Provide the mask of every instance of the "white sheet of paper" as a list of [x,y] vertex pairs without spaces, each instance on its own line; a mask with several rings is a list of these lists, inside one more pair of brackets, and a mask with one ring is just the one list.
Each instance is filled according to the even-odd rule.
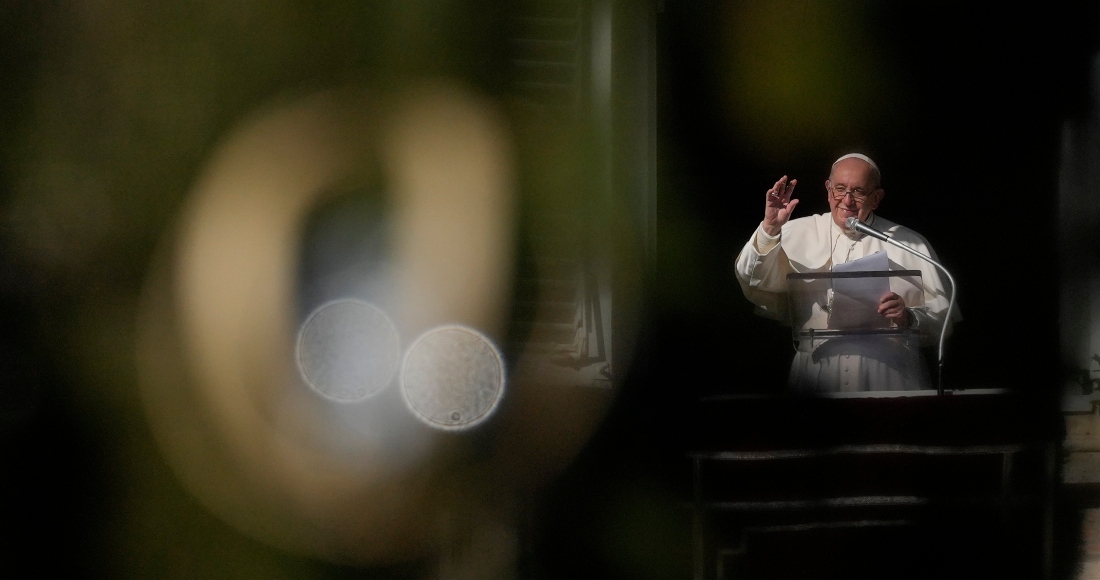
[[[877,313],[878,304],[884,294],[890,292],[890,282],[888,277],[873,277],[869,278],[838,278],[833,280],[833,298],[828,328],[838,329],[879,328],[889,326],[888,321]],[[883,250],[859,259],[834,266],[833,271],[838,273],[848,272],[889,271],[889,263],[887,255]]]
[[864,257],[849,262],[833,265],[833,272],[878,271],[889,271],[889,261],[885,251],[880,250]]

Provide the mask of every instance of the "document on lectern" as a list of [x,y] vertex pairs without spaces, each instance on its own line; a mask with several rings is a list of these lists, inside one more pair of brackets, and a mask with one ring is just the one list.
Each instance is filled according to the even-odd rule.
[[[883,296],[890,291],[890,281],[888,277],[849,277],[833,279],[833,283],[828,328],[841,330],[885,328],[889,326],[889,321],[878,314],[878,305]],[[889,261],[884,251],[878,251],[866,257],[832,267],[834,273],[857,272],[876,272],[889,270]]]

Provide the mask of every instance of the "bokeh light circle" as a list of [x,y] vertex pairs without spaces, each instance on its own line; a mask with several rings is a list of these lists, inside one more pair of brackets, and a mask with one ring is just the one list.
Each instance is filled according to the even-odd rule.
[[433,427],[446,430],[459,430],[471,428],[485,421],[497,407],[504,393],[505,378],[502,357],[491,341],[479,332],[463,326],[452,325],[439,327],[425,332],[409,348],[403,362],[400,382],[405,401],[412,413],[423,422]]
[[358,402],[377,394],[390,384],[397,369],[400,358],[400,339],[395,325],[383,311],[368,303],[356,300],[341,300],[328,303],[315,310],[301,326],[296,344],[296,361],[303,380],[317,393],[331,400],[342,402]]

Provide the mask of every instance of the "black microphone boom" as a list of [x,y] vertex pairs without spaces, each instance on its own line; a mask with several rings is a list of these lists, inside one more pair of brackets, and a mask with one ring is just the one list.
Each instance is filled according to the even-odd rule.
[[944,391],[942,383],[943,355],[947,325],[950,321],[955,302],[956,284],[954,279],[945,267],[930,257],[896,241],[886,234],[863,223],[853,216],[846,219],[845,226],[848,230],[856,231],[883,241],[908,252],[932,264],[941,270],[949,279],[951,286],[951,294],[947,311],[941,329],[938,352],[938,367],[937,386],[938,394],[942,395]]

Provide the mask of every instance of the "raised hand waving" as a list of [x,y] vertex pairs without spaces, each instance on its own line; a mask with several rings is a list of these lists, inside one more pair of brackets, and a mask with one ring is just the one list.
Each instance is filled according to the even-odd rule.
[[787,176],[782,176],[767,193],[764,219],[762,225],[763,230],[769,235],[774,236],[779,234],[783,225],[788,221],[799,200],[790,198],[797,183],[797,179],[792,179],[788,182]]

